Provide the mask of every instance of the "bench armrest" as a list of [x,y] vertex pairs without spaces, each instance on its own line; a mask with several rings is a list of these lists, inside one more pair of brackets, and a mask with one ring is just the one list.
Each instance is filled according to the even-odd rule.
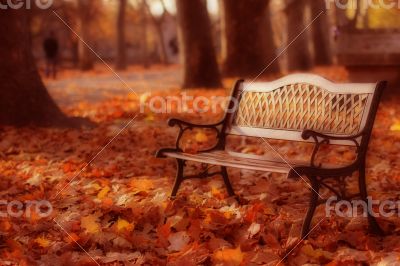
[[[180,146],[180,142],[183,135],[185,131],[195,128],[212,129],[216,131],[218,140],[217,144],[212,148],[210,149],[205,150],[210,151],[216,149],[221,146],[222,140],[222,132],[220,128],[217,128],[222,125],[224,121],[223,120],[217,123],[211,124],[196,124],[178,119],[173,118],[168,120],[168,124],[170,127],[179,126],[180,130],[176,140],[175,148],[168,148],[157,151],[156,156],[158,158],[164,158],[163,153],[166,152],[174,152],[172,151],[182,152],[182,150]],[[205,151],[201,151],[201,152],[205,152]]]
[[329,144],[331,139],[332,140],[347,140],[355,143],[356,149],[357,149],[356,153],[359,154],[360,148],[360,144],[357,140],[358,138],[363,136],[364,134],[364,130],[359,133],[355,135],[345,136],[333,136],[317,132],[313,130],[303,130],[301,137],[305,140],[309,140],[307,139],[313,138],[315,145],[311,156],[311,160],[310,162],[312,167],[321,167],[321,165],[316,165],[315,163],[315,159],[321,145],[324,144]]
[[215,128],[220,125],[222,125],[223,121],[217,122],[219,123],[209,124],[200,125],[202,124],[196,124],[178,119],[173,118],[168,120],[168,125],[171,127],[173,127],[177,125],[180,127],[184,126],[190,128]]
[[[315,139],[315,138],[319,137],[326,140],[346,140],[353,141],[354,143],[354,140],[364,135],[364,133],[363,131],[355,135],[345,136],[333,136],[317,132],[313,130],[309,130],[307,129],[302,132],[302,135],[301,135],[304,140],[308,140],[311,137]],[[360,143],[356,142],[355,141],[357,147],[359,144]]]

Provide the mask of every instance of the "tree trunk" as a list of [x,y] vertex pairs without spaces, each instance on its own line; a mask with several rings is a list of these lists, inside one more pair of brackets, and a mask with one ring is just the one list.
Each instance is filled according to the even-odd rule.
[[35,64],[31,49],[30,30],[28,19],[28,11],[24,9],[13,10],[9,9],[0,16],[0,35],[3,39],[0,43],[0,56],[1,60],[0,71],[0,124],[21,126],[33,124],[43,126],[62,126],[67,125],[70,121],[60,110],[51,98],[42,82]]
[[317,17],[323,10],[324,12],[320,16],[316,22],[312,26],[312,33],[314,48],[314,63],[317,65],[328,65],[332,64],[332,58],[330,40],[330,29],[329,14],[326,9],[325,0],[310,0],[311,4],[311,10],[312,18]]
[[355,14],[352,20],[350,20],[349,27],[351,30],[355,30],[357,27],[358,22],[360,17],[361,17],[361,10],[362,0],[357,0],[356,3],[356,7]]
[[126,60],[126,51],[125,30],[125,22],[126,12],[127,0],[119,0],[119,5],[117,23],[117,53],[116,68],[120,70],[122,70],[126,69],[127,65]]
[[215,53],[211,31],[211,23],[205,3],[203,0],[177,0],[178,21],[181,45],[183,53],[184,77],[183,87],[188,88],[202,87],[209,88],[221,87],[221,81]]
[[83,39],[79,41],[79,61],[80,61],[79,65],[81,70],[85,71],[93,69],[94,65],[93,60],[93,53],[86,44],[90,45],[91,36],[90,32],[92,7],[91,4],[92,0],[78,0],[79,23],[80,33],[80,37]]
[[223,65],[224,74],[230,76],[241,76],[252,77],[257,76],[268,64],[272,64],[265,70],[269,73],[275,73],[280,72],[279,62],[276,60],[272,63],[276,56],[276,47],[274,43],[273,33],[269,11],[269,0],[224,0],[223,3],[222,49]]
[[[166,48],[165,43],[164,33],[162,28],[163,18],[163,14],[160,19],[158,19],[152,14],[149,6],[146,0],[143,0],[147,13],[148,13],[152,20],[153,25],[157,33],[158,40],[159,44],[159,52],[160,62],[163,64],[169,64],[169,62]],[[161,1],[162,6],[164,10],[164,12],[166,12],[165,7],[163,1]]]
[[[287,47],[288,69],[289,71],[300,70],[308,70],[312,68],[312,60],[309,45],[309,41],[308,30],[306,29],[307,23],[305,14],[307,10],[307,4],[306,0],[294,0],[296,1],[288,0],[289,3],[286,8],[288,30],[287,31],[288,36],[287,41]],[[320,21],[315,21],[316,24]]]

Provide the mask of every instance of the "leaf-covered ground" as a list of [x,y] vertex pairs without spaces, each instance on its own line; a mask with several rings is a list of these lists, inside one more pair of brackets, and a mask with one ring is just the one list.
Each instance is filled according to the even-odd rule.
[[[112,265],[313,265],[400,265],[400,216],[377,219],[388,235],[384,238],[370,235],[366,229],[366,219],[362,217],[349,218],[325,217],[324,204],[318,208],[313,223],[314,229],[307,240],[299,242],[299,232],[309,199],[310,189],[300,178],[292,180],[278,174],[229,169],[235,191],[245,200],[241,205],[227,196],[221,177],[184,181],[177,199],[168,200],[175,173],[175,161],[167,159],[156,159],[154,155],[157,149],[173,145],[177,131],[166,126],[166,118],[176,116],[200,122],[216,122],[222,113],[191,114],[177,113],[157,115],[150,112],[139,113],[139,96],[118,93],[93,101],[82,101],[89,96],[85,93],[78,102],[62,101],[74,91],[79,94],[79,85],[66,91],[56,90],[51,91],[66,113],[88,117],[99,123],[97,128],[80,130],[70,129],[12,128],[8,127],[0,129],[0,199],[10,201],[49,200],[54,210],[49,217],[41,218],[34,209],[25,208],[23,217],[0,217],[0,265]],[[400,123],[400,108],[396,99],[384,99],[376,121],[368,157],[367,171],[369,192],[375,199],[400,199]],[[231,139],[234,149],[258,154],[272,152],[268,145],[257,139]],[[303,157],[310,152],[311,147],[304,145],[300,146],[283,142],[271,141],[272,145],[288,158]],[[326,152],[325,160],[336,161],[353,158],[352,152],[344,148]],[[154,88],[153,92],[139,95],[146,100],[154,96],[180,95],[179,89]],[[209,145],[214,138],[208,133],[194,132],[190,145]],[[195,95],[227,95],[227,90],[208,91],[199,89],[188,93]],[[337,80],[345,79],[345,74],[338,70],[323,70]],[[354,177],[348,184],[349,191],[356,191],[357,184]],[[190,165],[189,170],[193,172],[201,170],[202,165]],[[157,84],[163,84],[162,77],[158,77]],[[322,191],[323,196],[331,196],[327,191]],[[226,81],[228,87],[233,82]],[[137,115],[136,119],[124,128]]]

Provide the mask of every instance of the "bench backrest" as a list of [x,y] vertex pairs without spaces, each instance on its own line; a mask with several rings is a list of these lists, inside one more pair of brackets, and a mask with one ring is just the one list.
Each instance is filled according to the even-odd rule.
[[[239,103],[235,114],[231,117],[226,133],[230,134],[298,141],[304,141],[301,136],[303,130],[308,129],[334,136],[349,136],[359,134],[366,125],[370,112],[377,112],[371,108],[377,84],[368,83],[364,84],[360,83],[336,84],[319,76],[310,74],[294,74],[272,82],[244,82],[240,83],[236,96]],[[355,145],[352,141],[340,141],[332,141],[332,144]]]

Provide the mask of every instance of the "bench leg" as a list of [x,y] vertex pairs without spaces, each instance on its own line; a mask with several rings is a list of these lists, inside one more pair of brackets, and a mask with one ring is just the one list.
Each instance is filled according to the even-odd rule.
[[319,195],[319,191],[320,185],[316,177],[312,177],[310,178],[312,186],[311,194],[311,198],[308,211],[302,226],[302,236],[301,234],[302,239],[308,238],[307,237],[310,231],[310,227],[315,210],[318,204]]
[[183,176],[184,167],[185,161],[180,159],[177,159],[177,170],[175,182],[171,193],[171,198],[175,198],[181,184],[184,179]]
[[[368,205],[368,196],[366,184],[365,175],[365,166],[361,166],[359,172],[359,181],[358,179],[359,185],[359,189],[361,197],[361,199],[367,203]],[[379,235],[384,235],[384,233],[382,229],[381,229],[374,216],[371,215],[369,211],[366,212],[368,212],[368,216],[369,228],[372,233]]]
[[229,196],[234,197],[232,196],[236,196],[234,192],[233,188],[230,182],[228,174],[226,167],[222,166],[221,167],[221,171],[225,185],[227,189]]

